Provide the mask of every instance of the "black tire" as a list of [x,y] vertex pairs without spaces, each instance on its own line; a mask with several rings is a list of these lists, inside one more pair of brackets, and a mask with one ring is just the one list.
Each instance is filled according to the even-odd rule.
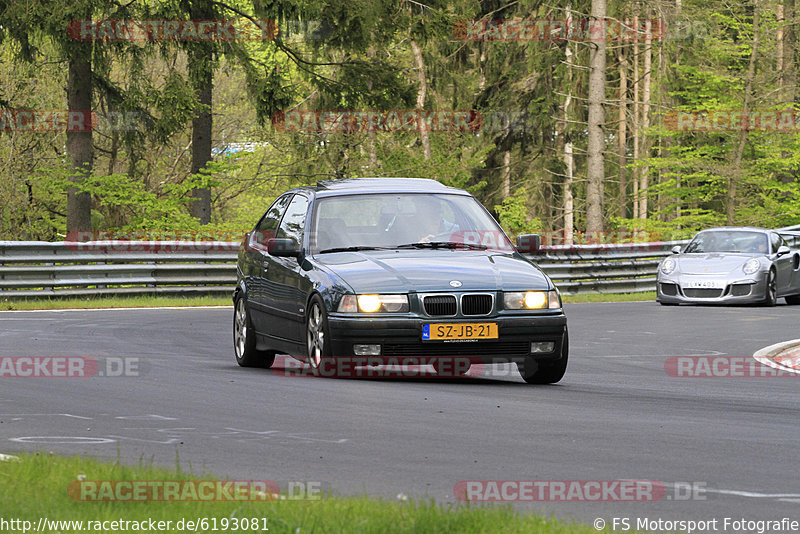
[[248,310],[246,300],[241,293],[238,294],[234,304],[233,331],[234,353],[238,365],[245,367],[269,368],[273,365],[276,353],[273,351],[261,351],[256,349],[256,337]]
[[793,295],[789,296],[786,296],[785,299],[788,305],[800,305],[800,295]]
[[562,354],[561,358],[555,361],[537,360],[533,358],[526,358],[525,362],[518,363],[518,369],[524,381],[529,384],[550,384],[559,382],[565,374],[568,362],[569,344],[568,330],[565,330],[562,347]]
[[768,275],[766,291],[765,298],[763,302],[764,305],[770,307],[775,306],[777,302],[776,283],[776,275],[774,270],[770,270]]
[[331,349],[327,313],[322,298],[315,294],[309,302],[306,320],[306,361],[312,369],[315,375],[327,377],[354,377],[354,366],[350,358],[333,358]]

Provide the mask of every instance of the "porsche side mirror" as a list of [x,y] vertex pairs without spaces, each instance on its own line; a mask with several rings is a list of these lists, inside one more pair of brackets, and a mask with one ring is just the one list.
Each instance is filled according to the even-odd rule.
[[673,247],[672,248],[671,250],[672,254],[680,254],[681,252],[681,246],[677,245]]
[[541,244],[540,236],[537,234],[524,234],[522,235],[518,235],[516,239],[516,248],[519,253],[534,253],[539,251]]
[[783,245],[778,248],[777,252],[777,256],[780,257],[784,255],[788,254],[792,251],[791,250],[788,246]]

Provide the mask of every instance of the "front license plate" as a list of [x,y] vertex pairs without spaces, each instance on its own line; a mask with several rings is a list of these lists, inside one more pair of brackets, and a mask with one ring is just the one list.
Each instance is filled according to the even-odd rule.
[[495,323],[433,323],[433,324],[423,324],[422,340],[462,340],[485,339],[498,339],[498,325]]
[[700,289],[704,288],[709,289],[723,289],[725,286],[725,282],[720,280],[698,279],[691,279],[686,281],[683,285],[684,288],[695,288]]

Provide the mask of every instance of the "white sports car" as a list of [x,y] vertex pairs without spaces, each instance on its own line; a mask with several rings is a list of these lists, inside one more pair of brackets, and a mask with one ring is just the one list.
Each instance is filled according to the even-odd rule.
[[679,245],[672,249],[673,255],[666,258],[659,265],[657,277],[657,301],[663,305],[674,305],[682,303],[754,303],[772,306],[783,296],[788,304],[800,304],[800,252],[789,247],[784,237],[795,238],[800,234],[790,233],[781,234],[777,231],[751,227],[720,227],[699,232],[682,251]]

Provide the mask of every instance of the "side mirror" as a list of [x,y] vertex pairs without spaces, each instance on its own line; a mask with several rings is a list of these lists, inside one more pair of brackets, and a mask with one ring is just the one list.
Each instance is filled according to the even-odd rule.
[[270,255],[278,257],[299,257],[300,253],[300,249],[297,243],[293,239],[285,238],[272,238],[267,241],[267,251]]
[[534,253],[539,251],[541,244],[540,236],[537,234],[524,234],[522,235],[518,235],[516,239],[516,248],[519,253]]
[[671,250],[672,254],[680,254],[681,252],[681,246],[677,245],[673,247],[672,248]]
[[780,257],[784,255],[788,254],[792,251],[791,250],[788,246],[783,245],[778,248],[777,252],[777,256]]

